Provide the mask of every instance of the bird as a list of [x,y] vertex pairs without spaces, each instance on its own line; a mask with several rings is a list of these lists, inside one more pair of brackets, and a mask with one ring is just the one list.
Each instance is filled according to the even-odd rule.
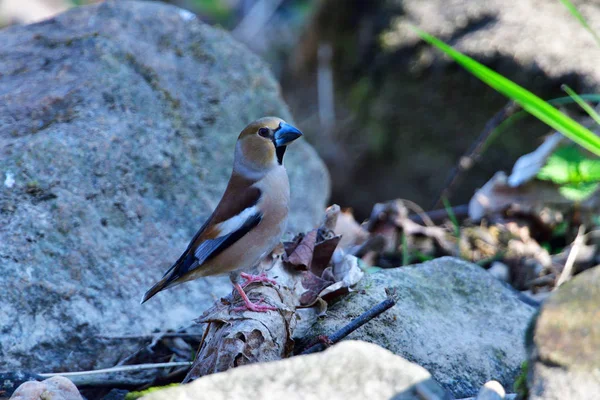
[[[253,282],[277,283],[264,275],[251,275],[244,272],[254,266],[277,246],[286,228],[290,198],[290,186],[283,159],[288,145],[303,135],[301,131],[277,117],[263,117],[247,125],[240,133],[235,146],[233,167],[229,182],[219,203],[211,215],[194,236],[181,256],[166,272],[161,279],[146,292],[142,300],[142,304],[161,291],[198,278],[225,274],[229,273],[230,280],[244,302],[244,306],[237,309],[259,312],[277,310],[271,306],[252,302],[243,290],[245,286]],[[247,281],[240,286],[241,279]]]

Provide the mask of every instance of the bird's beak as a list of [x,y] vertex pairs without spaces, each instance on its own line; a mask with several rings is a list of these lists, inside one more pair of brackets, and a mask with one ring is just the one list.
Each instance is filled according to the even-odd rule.
[[281,122],[278,129],[274,132],[274,141],[276,147],[282,147],[287,145],[302,136],[302,132],[293,126],[284,122]]

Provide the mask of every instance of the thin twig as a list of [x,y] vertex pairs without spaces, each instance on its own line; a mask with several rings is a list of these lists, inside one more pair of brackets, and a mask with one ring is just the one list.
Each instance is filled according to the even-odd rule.
[[555,288],[560,286],[570,278],[572,274],[572,270],[578,254],[584,242],[585,225],[580,225],[578,231],[577,235],[574,241],[570,251],[566,262],[562,272],[556,284]]
[[424,224],[428,226],[435,226],[434,222],[432,220],[426,212],[417,204],[416,203],[409,200],[404,199],[400,199],[400,200],[406,208],[413,212],[419,217],[420,217]]
[[98,335],[95,337],[102,339],[114,340],[143,339],[152,339],[158,336],[162,338],[193,338],[202,337],[202,334],[183,333],[175,332],[158,332],[153,334],[131,335],[110,336],[104,335]]
[[[328,338],[330,343],[333,344],[338,342],[351,333],[371,320],[384,312],[394,306],[397,303],[393,297],[389,296],[388,298],[371,309],[364,313],[330,336]],[[317,343],[302,351],[300,354],[303,355],[315,353],[323,350],[326,346],[322,343]]]
[[335,110],[334,87],[333,73],[331,64],[333,55],[332,46],[328,43],[321,43],[318,48],[318,58],[317,81],[319,119],[322,132],[330,134],[335,122]]
[[[438,209],[430,211],[424,213],[434,224],[442,222],[445,219],[449,218],[447,209]],[[458,205],[451,208],[458,221],[468,218],[468,205]],[[420,223],[425,223],[422,216],[418,214],[414,215],[410,215],[409,217],[413,222]]]
[[283,2],[283,0],[258,0],[251,8],[241,21],[231,32],[234,37],[243,41],[248,42],[263,29],[276,12],[279,7]]
[[525,286],[530,288],[536,286],[545,286],[550,285],[550,286],[556,282],[556,276],[552,273],[547,275],[546,275],[535,278],[527,282]]
[[495,129],[505,120],[511,116],[519,109],[519,105],[512,101],[510,101],[497,113],[487,122],[478,138],[473,143],[468,151],[460,158],[458,163],[449,174],[444,185],[432,207],[433,209],[441,207],[441,202],[443,197],[449,198],[452,191],[459,182],[461,177],[464,172],[472,168],[472,167],[478,159],[486,142]]
[[61,376],[66,377],[72,377],[119,372],[128,372],[152,369],[168,368],[182,366],[191,366],[193,362],[170,362],[166,363],[155,363],[147,364],[129,365],[89,371],[66,372],[56,373],[41,373],[40,376],[45,377]]

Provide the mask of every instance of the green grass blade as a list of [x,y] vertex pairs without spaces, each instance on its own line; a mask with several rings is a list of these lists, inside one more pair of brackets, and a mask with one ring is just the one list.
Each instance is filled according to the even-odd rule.
[[460,238],[460,232],[461,228],[457,218],[448,199],[444,196],[442,199],[443,204],[449,218],[454,228],[454,235],[458,238]]
[[[530,114],[525,111],[519,111],[500,123],[492,132],[481,148],[481,154],[483,154],[503,132],[509,129],[518,122]],[[571,97],[567,96],[545,100],[552,105],[569,105],[577,102]],[[579,94],[579,98],[586,101],[600,103],[600,94]]]
[[570,0],[560,0],[561,2],[568,10],[580,23],[594,38],[599,47],[600,45],[600,38],[587,22],[587,21]]
[[560,87],[584,110],[592,118],[593,118],[596,123],[600,125],[600,115],[587,103],[574,91],[570,87],[564,84]]
[[470,72],[492,88],[519,103],[525,110],[578,144],[595,154],[600,156],[600,138],[583,126],[558,110],[532,93],[478,62],[454,49],[439,39],[417,28],[412,27],[422,39],[441,50],[452,58]]

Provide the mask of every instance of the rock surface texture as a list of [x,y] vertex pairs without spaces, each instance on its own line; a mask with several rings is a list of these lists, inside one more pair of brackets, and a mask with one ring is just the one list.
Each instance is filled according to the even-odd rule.
[[528,343],[530,359],[529,363],[528,386],[531,400],[554,400],[569,399],[590,400],[600,398],[600,360],[598,356],[600,348],[600,266],[579,274],[559,288],[544,304],[536,321],[532,340]]
[[505,287],[482,268],[450,257],[444,257],[420,265],[386,270],[370,275],[363,284],[364,289],[331,306],[326,317],[315,327],[310,337],[322,334],[330,334],[343,326],[349,321],[385,299],[384,287],[394,290],[398,300],[395,306],[350,335],[349,338],[375,343],[427,369],[437,381],[457,398],[475,396],[483,384],[490,380],[496,380],[506,387],[511,387],[520,370],[520,365],[526,358],[524,343],[524,332],[534,312],[533,308],[521,302],[512,290]]
[[[0,305],[0,358],[3,370],[25,369],[41,372],[109,367],[139,347],[139,339],[112,339],[117,336],[143,334],[190,324],[214,299],[231,289],[226,278],[211,278],[166,291],[141,307],[141,295],[154,283],[179,255],[218,202],[230,175],[236,135],[249,122],[266,114],[292,119],[280,95],[278,85],[264,64],[224,32],[205,25],[185,10],[155,2],[108,1],[97,5],[75,9],[50,20],[27,26],[16,26],[0,31]],[[329,190],[327,171],[313,149],[304,142],[291,146],[285,157],[293,191],[289,230],[306,230],[319,221]]]
[[[559,85],[566,83],[580,93],[596,93],[600,85],[600,56],[593,38],[559,1],[522,0],[508,5],[505,0],[379,0],[358,2],[355,7],[345,7],[345,0],[324,0],[319,3],[319,8],[298,47],[288,78],[283,80],[284,92],[295,116],[313,122],[305,131],[331,169],[334,202],[348,201],[362,215],[367,216],[371,205],[383,199],[402,197],[415,201],[427,208],[444,186],[448,173],[484,129],[485,124],[506,105],[507,99],[482,83],[442,54],[420,40],[409,26],[414,25],[438,37],[546,99],[565,96]],[[485,152],[480,163],[466,174],[454,192],[456,204],[467,201],[475,188],[480,187],[499,169],[510,170],[517,158],[536,147],[549,128],[532,118],[525,118],[501,134]],[[318,46],[331,43],[337,119],[331,132],[323,131],[316,117],[318,113],[316,77]],[[597,1],[573,1],[593,28],[600,26],[600,9]]]
[[300,356],[278,361],[238,367],[224,372],[203,377],[187,385],[155,392],[143,397],[144,400],[199,399],[229,400],[254,399],[277,400],[313,399],[346,400],[354,399],[387,400],[418,400],[417,391],[425,391],[440,399],[444,399],[444,391],[431,377],[425,369],[373,344],[356,341],[344,341],[321,353],[305,356]]

